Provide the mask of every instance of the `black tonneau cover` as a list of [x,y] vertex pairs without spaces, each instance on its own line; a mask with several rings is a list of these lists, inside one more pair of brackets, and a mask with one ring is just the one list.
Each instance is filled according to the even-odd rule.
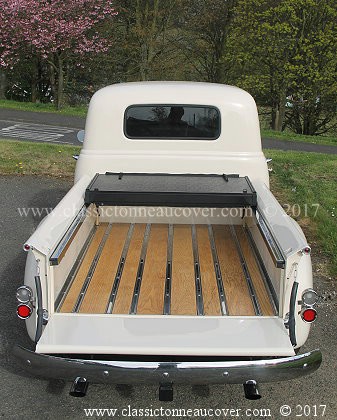
[[248,177],[240,177],[235,174],[226,175],[190,174],[160,174],[138,173],[112,173],[108,172],[104,174],[96,174],[86,190],[85,195],[85,205],[93,203],[98,205],[113,206],[163,206],[186,207],[218,207],[222,208],[233,207],[251,207],[256,208],[257,202],[256,193]]

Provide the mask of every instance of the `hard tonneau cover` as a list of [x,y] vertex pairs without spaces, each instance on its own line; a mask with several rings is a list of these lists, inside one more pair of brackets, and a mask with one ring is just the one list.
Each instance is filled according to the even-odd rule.
[[235,174],[226,175],[190,174],[159,174],[137,173],[112,173],[108,172],[104,174],[96,174],[85,193],[85,205],[93,203],[98,205],[161,206],[196,207],[244,207],[249,206],[255,208],[257,204],[257,198],[256,193],[248,177],[240,177]]

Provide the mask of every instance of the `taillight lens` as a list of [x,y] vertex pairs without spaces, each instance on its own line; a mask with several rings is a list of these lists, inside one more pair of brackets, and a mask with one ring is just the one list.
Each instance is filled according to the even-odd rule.
[[26,319],[30,317],[32,313],[32,308],[30,305],[26,304],[19,304],[17,308],[17,314],[20,319]]
[[32,289],[28,286],[21,286],[17,289],[16,293],[16,297],[19,303],[27,303],[31,301],[33,296]]
[[316,292],[312,289],[306,289],[302,294],[302,303],[306,306],[315,306],[318,301],[318,296]]
[[314,322],[315,321],[317,317],[317,313],[315,309],[311,308],[308,308],[301,311],[301,316],[304,321],[308,323]]

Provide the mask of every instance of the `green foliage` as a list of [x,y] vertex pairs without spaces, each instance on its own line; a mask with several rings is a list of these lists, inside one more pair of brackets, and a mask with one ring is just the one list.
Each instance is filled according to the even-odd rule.
[[187,62],[190,63],[198,79],[210,82],[228,82],[228,71],[231,65],[228,60],[227,54],[227,48],[232,29],[231,25],[233,20],[235,8],[238,0],[208,0],[204,1],[198,0],[194,0],[185,2],[186,6],[185,11],[185,16],[179,38],[177,39],[176,44],[181,51]]
[[298,134],[321,134],[327,131],[330,121],[335,117],[337,96],[336,81],[337,51],[336,47],[337,27],[335,23],[337,19],[337,8],[335,0],[282,0],[284,1],[256,0],[248,1],[240,0],[237,9],[233,28],[232,50],[237,52],[236,72],[241,75],[237,80],[238,84],[247,89],[264,104],[271,106],[271,128],[281,130],[288,126]]

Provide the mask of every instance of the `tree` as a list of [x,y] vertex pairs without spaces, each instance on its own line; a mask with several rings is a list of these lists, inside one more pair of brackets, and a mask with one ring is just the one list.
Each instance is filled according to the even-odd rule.
[[118,23],[115,28],[115,35],[119,41],[119,53],[117,58],[122,76],[126,80],[152,80],[158,78],[167,79],[172,67],[176,67],[176,62],[172,58],[175,54],[176,47],[171,41],[174,20],[181,4],[182,0],[168,0],[164,2],[159,0],[124,0],[118,2],[116,7],[118,11],[119,15],[117,19]]
[[[333,128],[332,121],[336,119],[337,103],[337,46],[336,42],[337,36],[337,9],[336,2],[328,0],[308,1],[296,10],[299,23],[296,29],[297,45],[296,54],[291,61],[290,70],[293,75],[293,81],[290,88],[288,100],[289,107],[286,113],[285,123],[294,131],[299,134],[314,135],[322,134]],[[336,120],[333,127],[337,126]]]
[[[232,49],[237,52],[236,64],[238,76],[237,83],[243,87],[249,90],[265,104],[271,107],[271,128],[275,130],[283,130],[287,123],[298,132],[314,134],[318,131],[314,128],[315,124],[308,123],[315,113],[324,113],[325,98],[335,89],[336,61],[336,3],[332,0],[253,0],[249,1],[241,0],[236,11],[236,15],[232,37]],[[287,111],[286,106],[289,101],[289,97],[294,98],[292,106]],[[298,123],[304,118],[307,122]]]
[[234,15],[237,0],[194,0],[188,1],[184,13],[183,32],[180,33],[179,40],[179,45],[188,61],[192,63],[194,68],[200,79],[210,82],[222,82],[226,81],[230,65],[226,58],[226,52],[227,43],[231,33],[231,25]]
[[0,65],[9,67],[17,62],[23,54],[32,59],[36,57],[48,63],[53,96],[58,109],[62,106],[64,99],[64,89],[70,68],[70,63],[77,60],[77,65],[81,65],[79,57],[89,54],[94,54],[98,52],[107,51],[110,45],[109,39],[98,32],[100,24],[115,15],[113,2],[108,0],[0,0],[1,13],[0,34],[2,41],[0,45],[1,51]]

